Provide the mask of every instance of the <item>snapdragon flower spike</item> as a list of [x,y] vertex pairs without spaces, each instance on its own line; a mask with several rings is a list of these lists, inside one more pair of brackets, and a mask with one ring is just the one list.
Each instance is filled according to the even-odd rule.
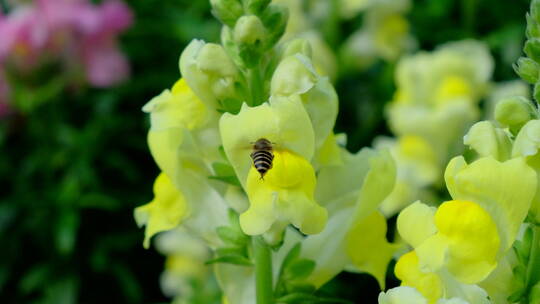
[[[240,223],[243,231],[250,235],[257,235],[267,232],[275,222],[290,222],[306,234],[319,233],[324,228],[327,218],[327,211],[315,202],[313,195],[316,183],[315,171],[309,162],[313,156],[314,150],[314,135],[312,125],[299,97],[294,95],[288,97],[271,97],[269,102],[255,107],[250,107],[244,104],[239,114],[235,115],[224,113],[220,121],[220,131],[225,152],[249,198],[250,208],[240,215]],[[273,166],[266,174],[263,179],[253,166],[250,156],[253,144],[262,137],[273,143]]]

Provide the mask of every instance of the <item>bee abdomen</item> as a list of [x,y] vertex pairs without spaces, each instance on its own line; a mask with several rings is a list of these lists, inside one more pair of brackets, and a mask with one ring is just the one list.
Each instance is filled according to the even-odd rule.
[[272,162],[274,157],[272,153],[273,152],[261,150],[263,151],[256,151],[251,154],[251,155],[255,169],[263,176],[268,170],[272,168]]

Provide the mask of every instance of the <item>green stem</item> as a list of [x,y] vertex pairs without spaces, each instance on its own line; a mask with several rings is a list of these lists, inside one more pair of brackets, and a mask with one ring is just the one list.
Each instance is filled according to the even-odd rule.
[[271,250],[270,249],[261,236],[256,236],[252,238],[253,251],[255,262],[256,293],[256,304],[272,304],[273,302],[272,266]]
[[264,102],[263,97],[263,86],[262,81],[261,74],[258,67],[248,69],[247,73],[247,77],[251,102],[251,106],[256,106],[261,104]]
[[529,262],[527,268],[527,288],[530,293],[533,286],[540,281],[540,225],[533,225],[532,230],[533,228],[533,237],[531,245],[531,249],[529,258]]

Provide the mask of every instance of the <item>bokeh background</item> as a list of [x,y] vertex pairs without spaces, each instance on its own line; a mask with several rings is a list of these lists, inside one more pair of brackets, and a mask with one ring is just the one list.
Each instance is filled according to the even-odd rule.
[[[105,76],[122,75],[105,83],[76,75],[81,66],[66,71],[65,64],[59,65],[54,56],[43,59],[43,49],[38,51],[36,64],[4,62],[1,68],[6,75],[2,81],[11,87],[11,95],[0,119],[0,303],[169,303],[160,290],[159,277],[163,269],[164,257],[154,250],[144,250],[142,246],[143,230],[136,227],[133,217],[133,208],[151,200],[153,182],[158,172],[146,145],[146,134],[149,126],[148,117],[140,110],[145,103],[179,78],[178,59],[183,48],[193,37],[218,42],[220,24],[212,17],[208,0],[144,0],[125,2],[130,12],[125,24],[111,33],[114,46],[125,58],[130,72],[105,60]],[[410,24],[410,31],[417,41],[417,49],[430,50],[445,42],[469,38],[481,40],[488,45],[496,63],[493,81],[516,80],[511,64],[519,57],[524,39],[525,15],[530,1],[446,0],[415,0],[406,16]],[[335,82],[340,99],[340,110],[336,131],[348,134],[348,147],[352,152],[371,144],[374,136],[389,134],[383,109],[394,93],[394,63],[380,59],[365,68],[355,70],[341,61]],[[349,299],[356,303],[375,303],[379,291],[375,280],[368,275],[342,274],[323,287],[324,292]],[[316,24],[327,42],[337,50],[349,35],[363,25],[362,13],[354,18]],[[3,15],[10,15],[21,6],[48,1],[18,1],[0,0]],[[0,53],[14,34],[0,31]],[[93,40],[88,43],[75,42],[82,54],[95,45]],[[387,288],[397,285],[390,274]],[[51,52],[64,53],[63,43]],[[91,5],[103,5],[102,1],[93,1]]]

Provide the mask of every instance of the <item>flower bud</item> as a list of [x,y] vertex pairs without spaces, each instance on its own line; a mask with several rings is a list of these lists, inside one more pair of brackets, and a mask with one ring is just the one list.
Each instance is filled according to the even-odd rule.
[[203,46],[198,55],[197,60],[197,65],[199,69],[206,73],[214,73],[221,76],[232,76],[236,75],[237,70],[234,64],[225,51],[222,46],[217,44],[212,43],[208,43]]
[[261,18],[263,23],[268,30],[269,28],[269,44],[272,45],[276,43],[281,37],[285,31],[288,19],[288,12],[287,8],[281,5],[275,4],[270,4],[264,12]]
[[246,15],[239,18],[234,28],[234,38],[235,42],[239,44],[243,44],[252,45],[259,44],[265,40],[266,34],[266,30],[260,19],[254,15]]
[[530,101],[524,97],[518,96],[513,96],[500,100],[497,104],[495,110],[495,118],[498,122],[504,126],[509,127],[512,132],[516,132],[527,122],[534,117],[534,109]]
[[530,6],[531,15],[533,19],[537,22],[540,22],[540,1],[538,0],[532,0]]
[[247,12],[255,15],[259,15],[263,13],[263,12],[269,4],[270,4],[271,0],[247,0],[246,2],[246,8]]
[[539,38],[540,36],[540,29],[539,24],[531,15],[527,13],[526,18],[527,22],[526,33],[527,38]]
[[538,80],[538,76],[540,68],[540,64],[529,58],[525,57],[518,58],[517,64],[514,64],[514,69],[517,74],[524,80],[532,84],[536,83]]
[[527,55],[529,57],[535,61],[540,63],[540,38],[532,38],[528,40],[527,40],[524,47],[524,51]]
[[224,24],[230,27],[234,27],[235,24],[238,18],[243,15],[243,10],[242,5],[240,0],[210,0],[212,7],[212,12],[214,16],[218,19]]
[[300,53],[310,58],[312,57],[312,49],[310,43],[305,39],[299,38],[291,41],[287,44],[285,50],[282,55],[282,58],[285,58],[289,56],[295,55],[296,53]]

